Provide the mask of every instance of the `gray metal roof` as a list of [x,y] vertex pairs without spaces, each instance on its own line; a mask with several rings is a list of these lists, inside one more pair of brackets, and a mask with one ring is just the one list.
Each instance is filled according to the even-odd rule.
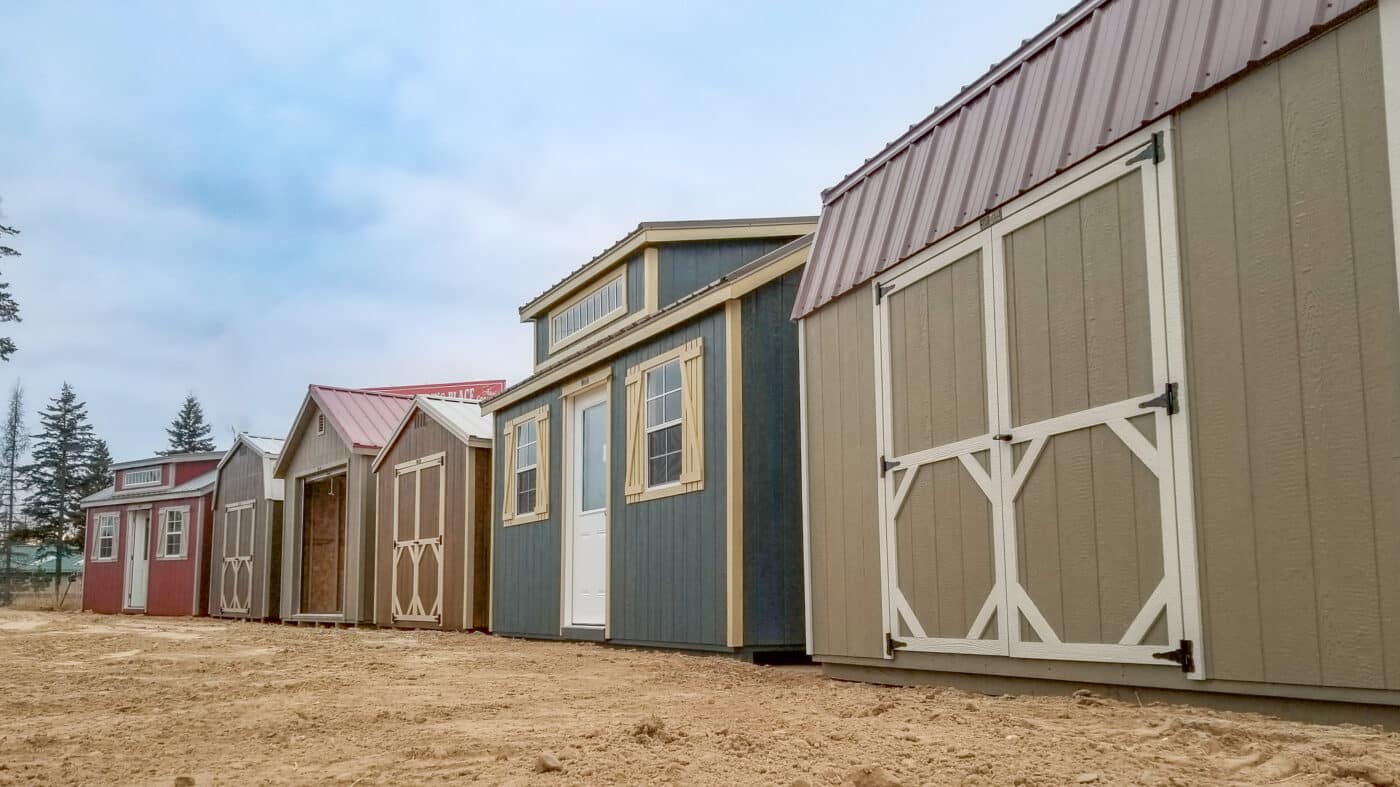
[[211,470],[185,482],[168,488],[154,489],[144,489],[128,492],[117,493],[112,485],[80,500],[80,506],[84,508],[110,504],[123,504],[190,497],[196,497],[212,490],[217,474],[217,470]]
[[1354,12],[1376,4],[1370,0],[1084,0],[1051,25],[826,192],[816,240],[792,316],[801,317],[1089,156]]
[[143,459],[122,461],[112,465],[112,470],[118,470],[163,464],[174,464],[198,461],[218,460],[224,455],[224,451],[217,450],[209,452],[201,452],[161,455]]

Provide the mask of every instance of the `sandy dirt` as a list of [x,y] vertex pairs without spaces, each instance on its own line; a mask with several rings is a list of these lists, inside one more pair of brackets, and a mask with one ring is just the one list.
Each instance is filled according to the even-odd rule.
[[892,688],[830,681],[814,667],[757,667],[724,658],[622,650],[587,644],[527,642],[480,635],[298,628],[280,625],[0,610],[0,784],[422,783],[439,781],[526,784],[752,784],[880,787],[928,784],[1389,784],[1400,771],[1400,735],[1358,726],[1319,726],[1185,707],[1123,704],[1094,697],[1012,698],[926,688]]

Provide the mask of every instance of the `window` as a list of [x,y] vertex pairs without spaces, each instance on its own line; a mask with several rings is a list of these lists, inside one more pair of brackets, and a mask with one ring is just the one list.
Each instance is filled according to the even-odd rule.
[[101,513],[96,515],[94,522],[96,528],[95,551],[94,561],[111,561],[116,559],[116,545],[119,516],[117,513]]
[[503,496],[502,519],[504,524],[521,524],[545,519],[548,515],[549,486],[549,407],[545,406],[519,416],[506,422],[503,428],[505,467],[505,488]]
[[654,487],[679,482],[681,463],[681,363],[678,358],[646,372],[645,401],[646,421],[645,428],[646,438],[647,486]]
[[588,329],[626,311],[625,270],[612,279],[550,317],[551,347],[556,347],[582,334]]
[[162,520],[160,550],[159,556],[163,558],[184,558],[186,554],[188,508],[175,508],[162,510]]
[[628,504],[703,489],[704,442],[703,435],[704,405],[703,341],[697,338],[677,348],[629,368],[626,379],[626,454],[627,458],[625,492]]
[[318,414],[317,417],[316,436],[324,435],[325,431],[325,418],[324,414]]
[[161,483],[162,475],[160,467],[149,467],[125,471],[123,475],[123,488],[157,485]]
[[515,429],[515,458],[516,500],[515,511],[534,511],[536,501],[537,455],[538,444],[537,439],[537,423],[532,420],[519,424]]

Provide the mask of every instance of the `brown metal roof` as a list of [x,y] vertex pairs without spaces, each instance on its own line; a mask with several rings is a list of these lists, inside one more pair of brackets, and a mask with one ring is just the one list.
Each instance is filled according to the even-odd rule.
[[1370,0],[1084,0],[986,74],[826,192],[815,243],[792,316],[801,317],[1096,152],[1356,10],[1375,4]]

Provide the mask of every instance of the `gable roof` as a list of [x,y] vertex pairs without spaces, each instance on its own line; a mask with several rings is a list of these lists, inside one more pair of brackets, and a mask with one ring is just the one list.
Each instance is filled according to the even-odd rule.
[[157,465],[219,460],[226,452],[216,450],[207,452],[195,452],[171,454],[163,454],[141,459],[118,462],[111,465],[113,471]]
[[377,471],[400,435],[412,420],[414,413],[421,411],[441,425],[450,433],[466,444],[490,447],[494,434],[492,417],[482,413],[480,405],[476,402],[458,398],[429,395],[419,395],[414,398],[412,406],[405,412],[391,435],[387,438],[372,464],[372,469]]
[[246,445],[262,460],[264,469],[264,495],[270,500],[283,500],[284,481],[272,477],[272,469],[270,465],[274,465],[280,456],[284,442],[283,438],[250,435],[245,432],[239,432],[236,436],[233,444],[224,455],[215,469],[216,477],[214,492],[216,498],[218,493],[217,479],[222,473],[224,467],[231,459],[240,445]]
[[288,434],[274,469],[274,478],[282,476],[308,426],[312,413],[319,410],[331,424],[339,439],[354,453],[375,455],[393,431],[403,414],[411,406],[413,398],[401,395],[313,384],[308,386],[308,392]]
[[104,505],[129,504],[201,496],[212,492],[217,473],[212,470],[174,486],[157,490],[147,490],[117,493],[114,486],[109,486],[80,500],[80,507],[87,508]]
[[1084,0],[882,150],[823,194],[823,207],[817,237],[792,314],[802,317],[1099,151],[1358,11],[1374,5],[1373,0]]

